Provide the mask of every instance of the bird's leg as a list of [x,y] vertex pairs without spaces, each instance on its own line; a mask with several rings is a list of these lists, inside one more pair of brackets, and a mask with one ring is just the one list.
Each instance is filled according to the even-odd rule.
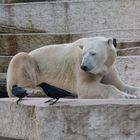
[[20,100],[21,102],[22,98],[19,98],[16,103],[18,104],[19,102]]
[[55,101],[49,104],[50,105],[52,105],[56,103],[59,99],[56,99]]
[[47,103],[53,101],[55,99],[51,99],[47,101],[44,102]]

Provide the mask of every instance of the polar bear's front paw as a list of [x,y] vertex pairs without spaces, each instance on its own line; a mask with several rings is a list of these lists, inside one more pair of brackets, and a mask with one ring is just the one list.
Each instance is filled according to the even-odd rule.
[[131,95],[128,94],[124,95],[124,98],[127,99],[137,99],[138,97],[134,95]]

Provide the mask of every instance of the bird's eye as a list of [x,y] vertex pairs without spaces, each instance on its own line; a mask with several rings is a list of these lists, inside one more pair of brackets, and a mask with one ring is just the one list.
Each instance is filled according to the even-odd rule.
[[96,53],[91,53],[92,56],[96,55]]

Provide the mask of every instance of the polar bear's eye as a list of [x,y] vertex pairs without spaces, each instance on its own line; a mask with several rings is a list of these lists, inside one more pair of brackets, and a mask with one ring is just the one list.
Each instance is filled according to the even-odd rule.
[[96,55],[96,53],[91,53],[92,56]]

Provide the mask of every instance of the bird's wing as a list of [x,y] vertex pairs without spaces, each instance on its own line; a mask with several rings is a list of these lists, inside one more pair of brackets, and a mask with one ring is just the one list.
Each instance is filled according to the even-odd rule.
[[12,92],[15,96],[20,95],[26,95],[27,94],[25,89],[21,87],[15,87],[17,88],[13,88],[12,91]]
[[60,96],[64,97],[69,96],[75,96],[73,94],[63,89],[57,88],[57,92],[58,92]]

